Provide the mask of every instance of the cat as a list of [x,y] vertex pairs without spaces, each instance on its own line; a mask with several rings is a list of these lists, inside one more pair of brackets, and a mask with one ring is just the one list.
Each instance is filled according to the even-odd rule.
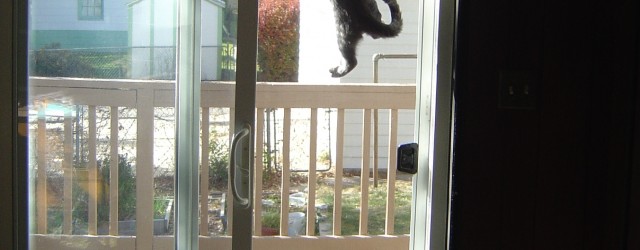
[[382,17],[375,0],[331,0],[334,6],[334,13],[336,20],[336,25],[338,41],[338,46],[342,56],[340,65],[329,70],[333,78],[343,77],[356,67],[357,63],[356,54],[356,46],[363,37],[364,33],[375,39],[380,38],[388,38],[397,36],[402,31],[402,20],[400,8],[396,0],[383,0],[389,7],[391,15],[391,22],[388,24],[383,23],[381,17]]

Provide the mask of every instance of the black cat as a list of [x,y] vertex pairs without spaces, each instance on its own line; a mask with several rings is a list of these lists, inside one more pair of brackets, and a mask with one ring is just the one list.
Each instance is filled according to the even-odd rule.
[[333,77],[341,77],[347,74],[357,65],[356,52],[356,46],[365,33],[375,39],[380,38],[396,37],[402,31],[402,20],[400,8],[396,0],[383,0],[389,7],[392,21],[388,24],[383,23],[381,19],[381,14],[376,4],[375,0],[333,0],[336,21],[338,41],[338,45],[343,58],[339,66],[329,69]]

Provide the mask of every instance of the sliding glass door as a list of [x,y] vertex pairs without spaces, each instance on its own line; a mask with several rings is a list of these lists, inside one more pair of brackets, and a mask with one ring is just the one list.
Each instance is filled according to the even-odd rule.
[[198,249],[198,236],[218,235],[223,243],[233,234],[233,249],[251,249],[252,209],[251,182],[255,101],[257,1],[166,0],[89,0],[61,1],[29,0],[29,56],[28,104],[22,111],[28,118],[29,215],[30,219],[31,249],[171,249]]
[[[339,63],[331,1],[271,0],[86,0],[63,1],[28,0],[28,101],[18,110],[26,122],[28,162],[22,169],[28,173],[28,208],[30,249],[250,249],[254,244],[264,249],[330,248],[337,246],[356,246],[360,249],[425,249],[430,246],[437,249],[446,247],[451,116],[451,64],[454,5],[451,1],[399,0],[405,26],[398,38],[374,39],[365,36],[358,48],[358,66],[344,78],[332,78],[328,70]],[[419,172],[414,175],[396,172],[397,144],[420,140]],[[383,1],[377,1],[385,23],[391,18]]]

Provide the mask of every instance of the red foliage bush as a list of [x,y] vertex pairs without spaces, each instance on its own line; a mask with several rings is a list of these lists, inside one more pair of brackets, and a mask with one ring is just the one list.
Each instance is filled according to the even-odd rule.
[[259,68],[258,77],[258,81],[297,81],[298,74],[299,34],[299,17],[300,13],[299,0],[259,0],[258,39],[258,62]]

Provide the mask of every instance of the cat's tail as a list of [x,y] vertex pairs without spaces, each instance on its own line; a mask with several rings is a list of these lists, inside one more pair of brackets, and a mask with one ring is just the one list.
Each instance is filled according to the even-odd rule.
[[388,25],[379,20],[376,20],[370,23],[369,27],[365,28],[365,32],[374,38],[388,38],[397,36],[402,30],[403,22],[401,13],[400,8],[396,0],[383,0],[388,6],[390,11],[391,17],[391,21]]

